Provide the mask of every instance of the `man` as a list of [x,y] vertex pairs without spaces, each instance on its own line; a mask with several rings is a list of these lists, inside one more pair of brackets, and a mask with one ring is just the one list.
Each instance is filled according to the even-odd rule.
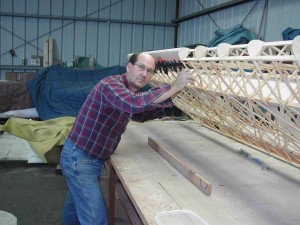
[[151,55],[143,53],[132,55],[126,67],[126,73],[121,75],[108,77],[101,80],[92,90],[80,110],[77,116],[72,129],[64,145],[61,156],[60,166],[69,188],[66,199],[62,219],[62,225],[107,225],[107,211],[105,202],[100,187],[99,180],[101,172],[104,167],[104,162],[116,149],[125,130],[127,125],[131,118],[142,122],[151,119],[163,117],[163,109],[166,107],[172,107],[172,99],[185,85],[194,81],[193,77],[188,69],[183,69],[178,75],[176,80],[173,85],[169,84],[159,88],[153,88],[145,92],[136,92],[145,86],[152,78],[155,68],[155,61]]

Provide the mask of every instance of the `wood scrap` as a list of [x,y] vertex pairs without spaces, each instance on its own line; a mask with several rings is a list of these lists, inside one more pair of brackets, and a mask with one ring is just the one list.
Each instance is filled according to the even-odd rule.
[[212,189],[212,184],[208,181],[195,172],[195,171],[179,160],[172,154],[170,152],[160,145],[150,137],[148,137],[148,144],[156,151],[174,167],[190,181],[207,195],[211,195]]

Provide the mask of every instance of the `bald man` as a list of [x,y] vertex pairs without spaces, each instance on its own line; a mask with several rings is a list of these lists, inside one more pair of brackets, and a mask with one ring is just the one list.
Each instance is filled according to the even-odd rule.
[[105,160],[115,151],[130,119],[142,122],[164,116],[164,108],[173,106],[172,102],[172,98],[189,83],[195,80],[188,69],[184,69],[179,72],[175,82],[158,88],[153,88],[145,92],[136,92],[145,86],[152,78],[155,68],[155,61],[151,55],[144,53],[132,55],[126,67],[126,73],[121,75],[111,76],[104,78],[93,88],[80,110],[77,116],[71,131],[65,142],[61,155],[60,166],[69,189],[67,193],[62,219],[62,225],[108,225],[108,219],[106,205],[100,187],[99,181]]

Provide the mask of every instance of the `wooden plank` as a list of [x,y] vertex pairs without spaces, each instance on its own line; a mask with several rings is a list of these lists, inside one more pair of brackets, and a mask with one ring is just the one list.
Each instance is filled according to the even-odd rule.
[[[142,224],[141,220],[125,190],[123,186],[117,176],[116,172],[111,163],[111,159],[109,159],[105,161],[106,170],[107,169],[109,173],[109,186],[108,207],[108,212],[109,222],[108,220],[109,225],[114,225],[115,223],[115,192],[117,191],[119,197],[127,215],[131,223],[137,225],[142,225]],[[103,175],[101,178],[103,179]]]
[[49,52],[49,39],[47,36],[44,40],[44,50],[43,55],[44,53],[43,63],[43,67],[49,67],[49,54],[48,56]]
[[[141,149],[134,144],[122,143],[121,142],[117,149],[122,149],[120,154],[113,154],[111,157],[111,163],[116,172],[117,176],[121,182],[123,187],[139,216],[142,221],[142,224],[149,225],[157,225],[154,218],[157,213],[168,210],[177,210],[181,209],[180,207],[163,187],[162,188],[160,175],[163,174],[167,179],[171,176],[169,171],[164,162],[162,157],[155,152],[151,151],[151,147],[147,145],[145,140],[145,146],[147,150]],[[187,183],[192,185],[189,181],[182,176],[177,177],[182,183]],[[156,162],[145,160],[148,156]],[[200,195],[206,196],[199,190]]]
[[[130,122],[124,135],[115,153],[111,155],[111,162],[114,169],[134,207],[142,221],[146,225],[157,225],[155,217],[158,213],[166,211],[187,209],[194,212],[209,223],[211,225],[230,224],[234,225],[242,223],[235,217],[235,213],[227,211],[221,203],[216,200],[215,190],[223,189],[223,181],[216,179],[216,181],[220,181],[214,190],[214,195],[208,196],[175,168],[169,163],[148,144],[148,136],[152,137],[169,150],[165,142],[160,142],[161,138],[166,140],[171,137],[168,131],[175,131],[171,138],[177,146],[179,140],[181,146],[185,146],[189,149],[194,150],[199,159],[195,158],[190,163],[183,153],[184,161],[199,174],[205,169],[202,175],[209,174],[204,176],[211,177],[219,176],[222,178],[224,170],[220,176],[219,167],[220,165],[223,169],[223,165],[216,163],[214,167],[207,167],[206,165],[211,163],[207,160],[211,155],[211,146],[216,146],[215,144],[203,139],[199,132],[193,129],[200,128],[200,130],[205,129],[193,121],[175,122],[164,122],[155,120],[144,123]],[[202,147],[199,149],[199,138]],[[183,151],[192,155],[195,153]],[[236,157],[241,157],[238,153]],[[224,198],[222,194],[219,198]],[[220,150],[217,148],[213,150]],[[204,162],[204,166],[201,162]]]
[[48,55],[49,53],[48,57],[49,61],[49,66],[53,65],[53,56],[54,44],[54,40],[51,36],[49,39],[49,48],[48,46],[49,50]]
[[115,217],[114,213],[115,209],[115,196],[116,184],[116,180],[117,178],[116,173],[113,167],[112,166],[110,159],[106,161],[106,166],[109,172],[109,192],[108,205],[109,211],[108,215],[109,219],[109,225],[114,225],[115,221]]
[[148,137],[148,144],[164,158],[191,182],[200,189],[207,195],[211,195],[212,189],[212,187],[211,183],[202,177],[182,162],[180,161],[173,155],[170,152],[160,145],[150,137]]
[[138,225],[143,225],[142,221],[134,207],[123,186],[120,182],[117,182],[116,185],[116,189],[119,196],[122,204],[129,219],[131,223],[131,224]]

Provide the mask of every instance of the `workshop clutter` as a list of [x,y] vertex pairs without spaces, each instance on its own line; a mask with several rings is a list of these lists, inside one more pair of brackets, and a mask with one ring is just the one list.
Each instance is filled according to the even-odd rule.
[[50,37],[46,37],[44,40],[44,54],[43,63],[43,67],[48,67],[52,65],[53,65],[53,58],[54,60],[53,56],[54,42],[54,38]]

